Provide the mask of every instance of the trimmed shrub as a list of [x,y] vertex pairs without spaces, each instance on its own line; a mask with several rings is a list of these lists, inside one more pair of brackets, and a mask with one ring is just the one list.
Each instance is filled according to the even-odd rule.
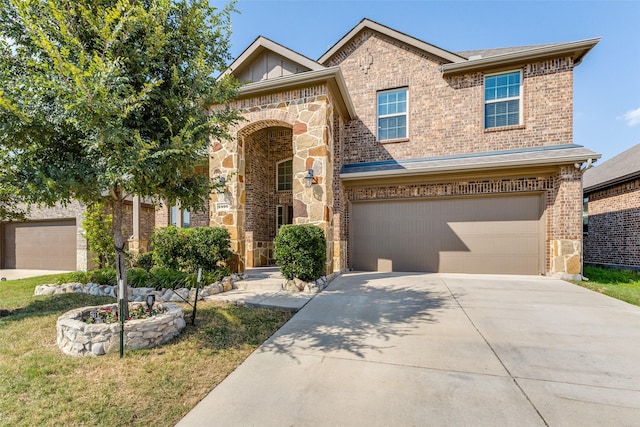
[[152,257],[154,264],[160,267],[177,270],[181,268],[181,262],[183,255],[185,244],[184,233],[181,233],[181,229],[174,226],[159,228],[155,229],[151,237],[151,243],[154,249]]
[[193,273],[197,272],[198,268],[202,268],[204,272],[212,272],[219,268],[219,263],[228,259],[231,254],[230,247],[230,236],[229,231],[223,228],[207,227],[199,227],[184,230],[186,241],[186,246],[184,251],[182,264],[184,269],[189,272]]
[[278,234],[275,239],[275,245],[274,256],[276,263],[280,268],[281,272],[285,278],[290,279],[297,278],[304,281],[309,281],[314,280],[321,276],[324,270],[326,258],[326,241],[322,229],[316,226],[310,225],[284,225],[280,229]]
[[194,273],[201,267],[206,272],[212,272],[219,268],[219,263],[226,260],[231,254],[230,247],[230,236],[227,229],[211,227],[200,227],[184,229],[172,226],[156,229],[153,234],[151,240],[154,249],[153,254],[153,262],[160,267]]
[[153,257],[153,252],[142,253],[137,255],[133,263],[133,267],[143,268],[144,270],[148,271],[154,266]]

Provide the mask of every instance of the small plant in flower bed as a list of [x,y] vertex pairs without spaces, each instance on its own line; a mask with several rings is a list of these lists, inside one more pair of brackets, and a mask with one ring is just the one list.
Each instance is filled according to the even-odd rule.
[[[86,318],[83,317],[83,321],[88,324],[101,323],[115,323],[119,321],[118,312],[116,306],[100,308],[96,310],[92,310]],[[154,316],[163,312],[163,310],[158,310],[156,307],[151,310],[140,304],[135,304],[130,307],[129,312],[129,317],[125,320],[145,319]]]

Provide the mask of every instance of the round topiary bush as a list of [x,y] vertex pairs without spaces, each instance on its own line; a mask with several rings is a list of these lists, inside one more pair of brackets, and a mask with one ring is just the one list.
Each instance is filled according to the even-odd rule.
[[305,281],[315,280],[323,274],[326,260],[326,242],[323,230],[317,226],[311,225],[284,225],[280,229],[275,239],[275,245],[274,256],[276,263],[280,268],[282,275],[289,280],[296,278]]

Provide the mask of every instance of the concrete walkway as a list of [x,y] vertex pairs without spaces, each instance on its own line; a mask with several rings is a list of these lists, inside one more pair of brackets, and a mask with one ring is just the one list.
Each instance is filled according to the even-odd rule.
[[348,273],[333,281],[204,399],[177,425],[184,426],[385,426],[431,425],[438,426],[637,426],[640,419],[640,308],[559,280],[522,276]]

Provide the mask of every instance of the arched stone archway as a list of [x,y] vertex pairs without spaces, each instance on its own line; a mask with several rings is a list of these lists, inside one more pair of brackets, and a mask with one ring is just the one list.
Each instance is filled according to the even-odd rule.
[[[224,177],[226,181],[225,194],[212,194],[210,226],[223,226],[230,231],[233,251],[237,254],[237,271],[244,271],[245,267],[268,265],[273,262],[273,241],[279,224],[290,222],[297,224],[315,224],[324,229],[327,240],[327,260],[333,260],[333,232],[332,228],[333,208],[333,167],[331,155],[333,148],[333,107],[326,97],[315,97],[288,103],[283,103],[242,111],[243,120],[231,131],[232,138],[227,141],[213,142],[210,157],[210,176],[214,179]],[[291,159],[291,188],[286,190],[277,189],[278,180],[277,175],[278,162]],[[309,169],[313,169],[314,181],[310,188],[305,187],[304,177]],[[331,262],[326,269],[331,272]]]

